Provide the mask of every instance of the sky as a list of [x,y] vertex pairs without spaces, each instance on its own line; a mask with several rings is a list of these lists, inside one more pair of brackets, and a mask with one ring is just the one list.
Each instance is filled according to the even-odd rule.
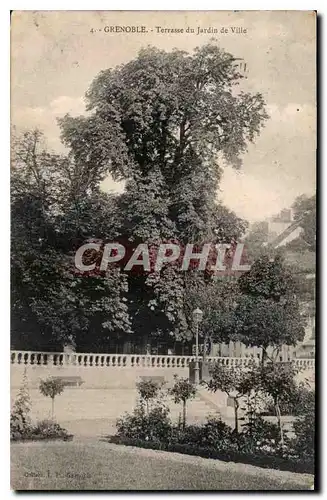
[[[226,165],[218,196],[219,199],[238,214],[251,222],[264,219],[291,205],[296,197],[302,194],[312,195],[315,191],[316,123],[316,91],[315,16],[312,12],[288,11],[238,11],[176,12],[70,11],[16,12],[12,14],[11,33],[11,122],[19,129],[41,128],[51,149],[63,150],[59,137],[60,133],[56,120],[65,114],[79,115],[85,112],[84,95],[96,75],[102,70],[127,62],[135,57],[142,46],[151,45],[169,51],[176,47],[191,52],[196,47],[207,43],[214,37],[217,44],[237,57],[243,58],[247,65],[247,79],[243,81],[243,90],[263,93],[270,118],[255,143],[250,145],[243,158],[243,166],[240,173]],[[115,26],[145,26],[147,33],[105,33],[104,27]],[[123,190],[123,184],[114,182],[110,176],[101,184],[104,190]],[[183,28],[185,33],[162,33],[160,28]],[[198,33],[198,29],[216,28],[218,33]],[[185,32],[190,27],[194,32]]]

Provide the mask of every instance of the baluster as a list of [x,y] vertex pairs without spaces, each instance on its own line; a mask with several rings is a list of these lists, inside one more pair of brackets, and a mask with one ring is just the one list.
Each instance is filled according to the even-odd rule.
[[11,363],[14,364],[16,359],[16,354],[15,352],[11,352]]

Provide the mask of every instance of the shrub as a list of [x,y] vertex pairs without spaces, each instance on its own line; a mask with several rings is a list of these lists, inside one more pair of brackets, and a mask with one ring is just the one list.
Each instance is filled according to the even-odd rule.
[[203,445],[208,446],[212,446],[218,449],[226,448],[231,444],[232,438],[232,431],[231,427],[224,423],[221,418],[213,417],[208,417],[207,421],[203,427]]
[[203,442],[203,427],[195,425],[188,425],[184,427],[178,426],[174,426],[172,429],[169,441],[172,444],[187,444],[198,445],[200,446]]
[[123,436],[127,438],[148,440],[153,441],[159,440],[168,441],[171,431],[171,423],[169,417],[169,410],[163,405],[157,405],[151,409],[146,413],[142,405],[138,405],[134,410],[132,414],[126,414],[119,419],[118,419],[116,424],[118,436]]
[[10,417],[10,429],[11,439],[19,439],[26,436],[26,437],[30,434],[32,429],[31,422],[29,415],[31,407],[31,403],[29,394],[27,380],[26,371],[25,369],[24,373],[22,385],[13,406]]
[[302,415],[296,419],[293,423],[293,427],[295,434],[295,438],[292,443],[295,451],[299,457],[306,458],[313,458],[314,454],[315,444],[315,402],[313,398],[307,400],[307,404],[303,407],[302,411]]
[[52,420],[45,419],[37,423],[33,428],[33,437],[52,438],[56,437],[61,438],[65,438],[69,436],[67,430],[63,428],[57,423]]

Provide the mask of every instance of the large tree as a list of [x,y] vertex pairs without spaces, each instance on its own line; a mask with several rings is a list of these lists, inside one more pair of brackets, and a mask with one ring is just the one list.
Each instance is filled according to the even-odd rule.
[[99,236],[115,237],[115,202],[110,196],[95,190],[86,195],[84,183],[78,190],[73,176],[67,173],[74,170],[71,159],[48,153],[39,131],[34,131],[19,135],[14,135],[13,142],[11,196],[12,210],[11,259],[12,315],[12,346],[16,348],[61,350],[63,343],[73,338],[81,350],[89,350],[96,345],[98,349],[113,335],[118,336],[122,333],[130,330],[125,294],[127,287],[126,280],[117,269],[109,269],[101,276],[90,276],[86,279],[76,274],[74,267],[74,252],[87,238]]
[[[67,115],[60,122],[63,142],[70,148],[70,158],[77,170],[85,173],[90,179],[90,189],[94,190],[100,181],[110,173],[114,179],[127,181],[125,192],[119,199],[122,236],[136,244],[141,241],[155,246],[168,239],[182,244],[227,241],[239,237],[244,228],[235,217],[222,216],[222,211],[217,204],[219,183],[222,173],[222,162],[226,162],[235,168],[240,168],[248,143],[254,141],[268,117],[262,95],[243,92],[241,86],[243,76],[238,69],[238,59],[213,44],[196,49],[192,55],[176,49],[170,53],[151,47],[142,49],[134,60],[115,68],[102,71],[94,80],[86,95],[89,116],[74,118]],[[162,268],[160,273],[128,273],[128,301],[133,331],[139,336],[156,332],[185,338],[189,333],[189,316],[187,311],[185,291],[189,288],[189,281],[211,281],[204,273],[181,273],[173,266]]]

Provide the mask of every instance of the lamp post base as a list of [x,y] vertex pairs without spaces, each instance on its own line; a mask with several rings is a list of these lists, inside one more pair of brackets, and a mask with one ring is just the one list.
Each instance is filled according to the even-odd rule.
[[194,377],[195,385],[199,385],[200,381],[199,372],[199,363],[197,362],[196,361],[194,373]]

